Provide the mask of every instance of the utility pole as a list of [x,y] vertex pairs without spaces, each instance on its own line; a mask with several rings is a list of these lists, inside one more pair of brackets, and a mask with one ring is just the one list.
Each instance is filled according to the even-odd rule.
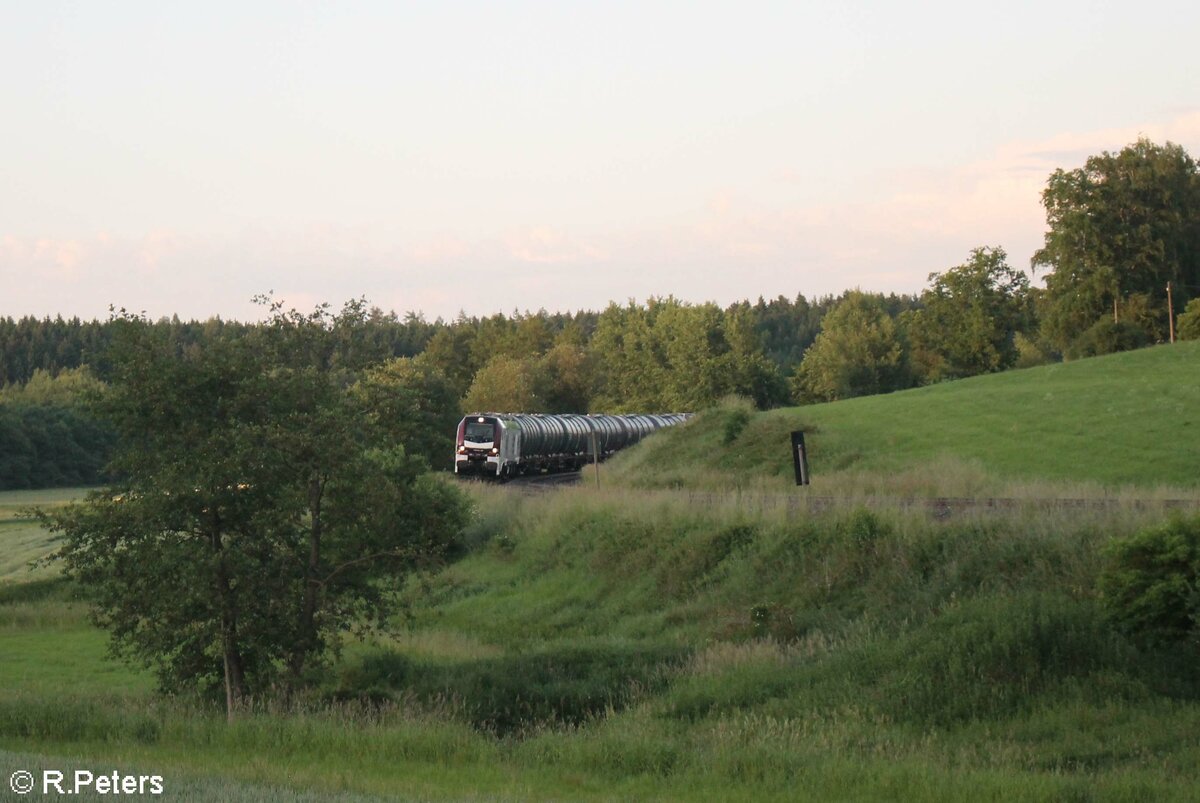
[[1169,338],[1170,343],[1175,343],[1175,332],[1173,312],[1172,291],[1172,286],[1169,280],[1166,286],[1168,301]]

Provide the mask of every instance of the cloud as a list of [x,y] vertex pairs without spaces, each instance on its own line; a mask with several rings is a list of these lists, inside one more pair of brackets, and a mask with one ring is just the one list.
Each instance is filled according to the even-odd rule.
[[77,278],[80,267],[86,257],[86,245],[79,240],[47,238],[23,239],[8,235],[0,239],[0,276],[6,276],[14,282],[22,278],[27,281],[37,278],[71,281]]
[[[482,231],[473,220],[443,221],[439,231],[419,231],[387,223],[256,225],[202,235],[160,230],[133,237],[101,233],[66,237],[24,236],[0,230],[0,315],[58,314],[105,318],[109,304],[166,316],[258,318],[262,311],[249,303],[252,296],[270,290],[301,308],[363,296],[374,303],[400,311],[421,310],[430,318],[521,309],[602,308],[608,301],[671,294],[687,300],[729,302],[746,297],[835,293],[852,286],[899,292],[918,292],[929,274],[961,263],[975,245],[1005,246],[1013,266],[1024,267],[1042,240],[1045,222],[1039,195],[1053,169],[1079,167],[1090,154],[1117,150],[1140,137],[1175,142],[1200,155],[1200,111],[1191,110],[1164,122],[1056,134],[1042,138],[1010,141],[968,162],[919,169],[897,165],[851,201],[784,202],[757,186],[715,187],[688,209],[665,209],[655,220],[601,226],[546,217],[496,232]],[[768,179],[785,188],[798,176],[781,171]]]
[[510,233],[503,238],[509,255],[516,262],[538,265],[568,265],[599,262],[607,257],[605,251],[598,246],[567,235],[548,226],[538,226]]
[[428,239],[410,246],[407,250],[408,257],[417,263],[441,263],[459,261],[470,256],[472,252],[471,245],[459,237],[449,236]]

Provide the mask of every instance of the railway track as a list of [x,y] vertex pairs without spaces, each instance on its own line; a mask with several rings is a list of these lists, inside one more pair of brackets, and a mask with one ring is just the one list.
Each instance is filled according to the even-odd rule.
[[[777,494],[672,490],[660,491],[642,491],[622,488],[619,493],[641,495],[668,494],[692,506],[717,507],[733,503],[745,504],[764,510],[784,510],[787,514],[814,513],[857,507],[885,510],[924,510],[937,519],[968,512],[1008,512],[1037,510],[1066,512],[1075,511],[1113,511],[1122,509],[1176,511],[1186,512],[1200,510],[1200,499],[1149,499],[1106,497],[1087,498],[1029,497],[943,497],[845,496],[797,494]],[[574,486],[591,487],[588,478],[577,472],[531,475],[515,478],[504,484],[505,489],[526,495],[539,495]]]
[[527,475],[514,478],[506,483],[506,487],[525,494],[537,494],[549,492],[569,486],[574,486],[580,484],[581,476],[580,472],[561,472],[549,474]]
[[579,485],[581,476],[579,472],[560,472],[558,473],[525,475],[512,478],[501,483],[496,481],[478,478],[460,478],[459,482],[485,484],[497,487],[503,487],[511,491],[527,495],[536,495],[554,491],[566,487]]
[[1146,510],[1200,510],[1200,499],[1136,499],[1109,497],[1093,498],[979,497],[903,497],[881,496],[857,497],[751,494],[739,495],[735,493],[687,492],[688,503],[715,506],[739,498],[757,504],[764,509],[785,509],[789,511],[817,513],[852,507],[897,510],[924,510],[937,517],[944,517],[963,512],[1011,512],[1021,510],[1069,511],[1110,511],[1123,509]]

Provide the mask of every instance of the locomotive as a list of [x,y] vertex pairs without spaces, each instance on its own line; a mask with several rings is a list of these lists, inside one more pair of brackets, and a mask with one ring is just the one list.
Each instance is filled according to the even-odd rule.
[[621,448],[631,445],[657,430],[686,421],[692,414],[616,415],[473,413],[464,417],[458,426],[455,459],[455,474],[471,474],[505,479],[522,474],[577,470],[592,460],[590,444],[594,438],[597,459],[602,460]]

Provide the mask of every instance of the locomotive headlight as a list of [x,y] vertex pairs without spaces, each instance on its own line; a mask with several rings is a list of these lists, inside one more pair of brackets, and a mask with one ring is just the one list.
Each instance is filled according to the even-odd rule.
[[461,445],[460,444],[457,448],[457,453],[462,454],[466,453],[467,450],[465,446]]
[[490,450],[490,454],[494,455],[498,455],[499,450],[495,447],[494,447]]

